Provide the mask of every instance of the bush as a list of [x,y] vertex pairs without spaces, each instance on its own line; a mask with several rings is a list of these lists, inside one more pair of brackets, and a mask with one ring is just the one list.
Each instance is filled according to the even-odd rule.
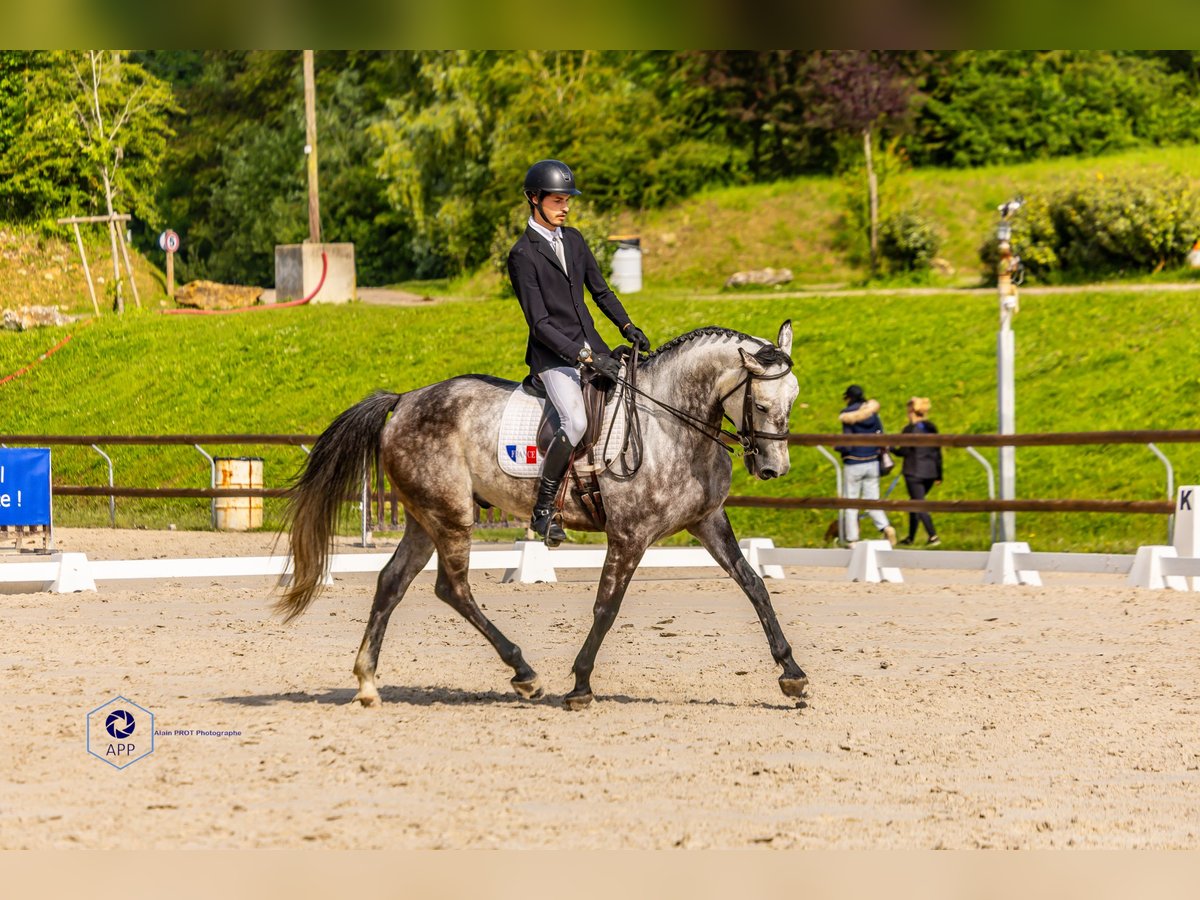
[[937,254],[942,242],[941,236],[930,221],[911,208],[887,217],[880,223],[879,238],[879,250],[892,272],[909,272],[929,269],[931,261]]
[[[1012,246],[1030,273],[1044,280],[1089,278],[1115,274],[1149,273],[1181,265],[1200,232],[1200,195],[1182,179],[1156,179],[1152,181],[1103,180],[1067,188],[1045,200],[1038,198],[1026,202],[1013,219]],[[989,277],[993,279],[997,254],[995,237],[990,237],[981,248],[980,256]]]

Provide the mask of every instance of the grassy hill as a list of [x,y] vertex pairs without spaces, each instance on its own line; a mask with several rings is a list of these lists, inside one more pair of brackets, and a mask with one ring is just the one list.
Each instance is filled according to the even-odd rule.
[[[647,285],[706,291],[719,289],[734,271],[768,267],[793,269],[796,287],[854,282],[865,277],[862,268],[850,265],[836,238],[845,206],[843,183],[829,177],[809,177],[783,182],[710,191],[685,200],[670,208],[622,218],[622,230],[641,234]],[[1195,182],[1200,179],[1195,147],[1135,151],[1087,160],[1064,159],[967,170],[921,169],[893,174],[882,191],[916,205],[943,233],[944,243],[939,255],[953,265],[954,275],[932,276],[932,283],[950,286],[980,284],[979,245],[996,229],[997,206],[1016,195],[1033,196],[1049,194],[1069,184],[1135,175],[1140,177],[1181,176]]]
[[[29,362],[69,331],[76,335],[61,351],[0,390],[4,413],[0,433],[314,433],[375,387],[404,390],[463,372],[488,372],[516,379],[522,375],[523,321],[515,301],[492,298],[415,307],[321,306],[231,316],[169,317],[146,312],[104,317],[93,324],[0,336],[0,377]],[[899,431],[908,395],[933,397],[932,418],[944,432],[994,432],[996,303],[992,294],[830,298],[754,296],[682,299],[674,292],[647,292],[626,298],[638,321],[657,344],[694,327],[715,324],[773,336],[784,317],[794,319],[801,395],[792,419],[793,432],[833,432],[844,386],[854,380],[882,401],[885,427]],[[1024,297],[1017,323],[1017,413],[1022,432],[1192,427],[1199,380],[1192,347],[1200,322],[1200,308],[1191,294],[1131,291],[1118,293],[1066,293]],[[1019,496],[1151,499],[1164,496],[1163,466],[1145,447],[1109,447],[1018,450]],[[1165,538],[1165,521],[1157,516],[1019,515],[1020,534],[1036,548],[1123,551]],[[208,464],[194,449],[111,448],[118,485],[206,486]],[[766,535],[786,544],[818,545],[831,512],[769,512],[737,509],[730,512],[740,533]],[[787,478],[762,485],[740,474],[733,492],[780,495],[833,495],[833,470],[814,448],[792,448],[793,470]],[[204,502],[120,500],[119,524],[206,526],[208,513]],[[942,499],[987,496],[983,470],[961,450],[948,450]],[[99,456],[85,447],[55,451],[55,478],[62,483],[104,483],[106,470]],[[295,448],[205,447],[215,455],[263,455],[268,485],[279,485],[303,460]],[[940,530],[948,546],[977,547],[987,544],[987,515],[942,516]],[[59,523],[107,521],[106,501],[59,499]],[[1166,446],[1181,482],[1194,481],[1200,471],[1200,447]]]
[[[65,313],[77,315],[93,315],[93,307],[78,249],[74,241],[0,223],[0,309],[27,306],[57,306]],[[111,289],[113,282],[112,251],[103,227],[84,225],[87,258],[96,293],[96,299],[102,314],[108,313],[113,305]],[[140,300],[144,308],[155,309],[167,303],[164,275],[130,247],[130,259]],[[126,281],[125,302],[130,309],[137,307]],[[123,278],[125,274],[122,260],[118,260]]]

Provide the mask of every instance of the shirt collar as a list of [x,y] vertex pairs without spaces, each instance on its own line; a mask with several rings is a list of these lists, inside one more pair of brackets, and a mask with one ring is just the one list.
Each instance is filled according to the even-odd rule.
[[535,221],[532,215],[528,221],[528,225],[549,242],[553,244],[556,234],[561,238],[562,232],[562,228],[556,228],[552,231],[544,227]]

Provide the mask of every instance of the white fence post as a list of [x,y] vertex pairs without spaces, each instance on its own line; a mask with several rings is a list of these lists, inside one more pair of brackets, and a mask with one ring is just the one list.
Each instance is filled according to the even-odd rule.
[[1169,588],[1187,591],[1187,578],[1177,575],[1164,575],[1162,563],[1164,558],[1177,558],[1175,547],[1163,546],[1142,546],[1138,550],[1128,577],[1129,586],[1155,589]]
[[516,541],[515,548],[521,553],[516,568],[506,569],[501,580],[504,583],[516,582],[523,583],[547,582],[552,583],[557,581],[556,575],[548,549],[542,541]]
[[897,567],[880,566],[877,552],[891,550],[889,541],[866,540],[855,543],[851,548],[851,555],[847,573],[848,580],[875,583],[882,581],[899,583],[903,582],[903,576]]
[[984,577],[984,584],[1022,584],[1036,586],[1042,585],[1039,573],[1035,570],[1019,568],[1014,557],[1015,554],[1028,554],[1030,550],[1028,543],[1007,541],[993,544],[990,551]]
[[96,591],[96,585],[91,573],[86,554],[72,552],[59,554],[59,575],[50,585],[48,591],[56,593],[67,593],[83,591]]
[[742,539],[739,544],[747,561],[755,573],[764,578],[785,579],[785,574],[782,566],[774,564],[762,564],[760,557],[760,550],[776,549],[773,540],[761,538]]

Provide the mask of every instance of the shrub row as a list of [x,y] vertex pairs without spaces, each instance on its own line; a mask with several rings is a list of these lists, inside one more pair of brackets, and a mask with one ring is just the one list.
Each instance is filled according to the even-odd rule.
[[[1107,275],[1151,273],[1181,265],[1193,243],[1200,237],[1200,194],[1181,179],[1140,180],[1099,179],[1068,187],[1048,197],[1029,197],[1013,219],[1012,245],[1029,273],[1049,282],[1064,278],[1094,278]],[[997,252],[995,236],[987,238],[979,251],[986,274],[994,274]]]

